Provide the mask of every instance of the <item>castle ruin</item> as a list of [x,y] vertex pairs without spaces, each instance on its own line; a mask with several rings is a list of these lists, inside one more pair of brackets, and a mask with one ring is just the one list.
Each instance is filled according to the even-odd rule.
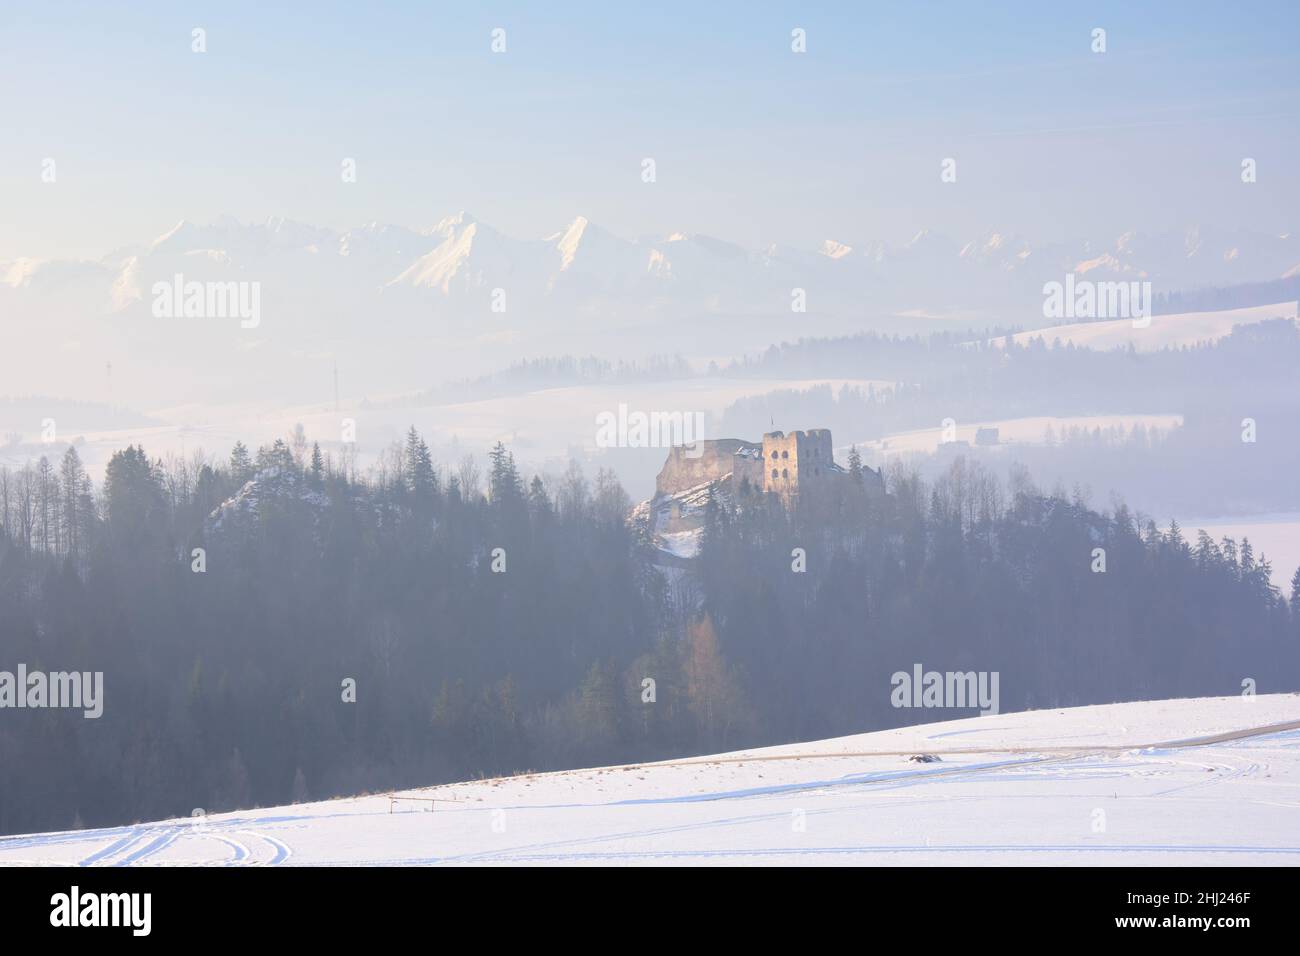
[[[851,482],[849,472],[834,462],[830,429],[812,429],[787,433],[775,431],[764,434],[761,443],[734,438],[697,441],[690,445],[673,446],[656,480],[656,495],[633,510],[633,517],[646,520],[663,564],[688,568],[698,551],[709,503],[717,495],[734,502],[747,494],[772,493],[788,504],[830,492]],[[874,496],[885,493],[881,472],[863,466],[860,479],[867,493]]]
[[[761,443],[737,439],[702,440],[690,446],[676,446],[670,449],[668,457],[656,480],[656,496],[674,495],[710,482],[726,482],[734,493],[746,488],[788,496],[815,492],[847,473],[834,462],[830,429],[818,428],[787,433],[775,431],[764,434]],[[878,473],[865,469],[866,473],[878,479]]]

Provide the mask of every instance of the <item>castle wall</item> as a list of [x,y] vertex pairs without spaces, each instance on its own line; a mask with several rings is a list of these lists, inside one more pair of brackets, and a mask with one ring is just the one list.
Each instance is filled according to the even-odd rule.
[[761,445],[752,445],[747,449],[742,449],[734,455],[732,488],[734,492],[739,492],[743,484],[747,481],[751,489],[757,492],[764,489],[764,464]]
[[738,451],[757,448],[756,444],[737,439],[718,439],[714,440],[701,440],[693,446],[674,446],[669,451],[668,457],[656,480],[656,494],[673,494],[722,477],[734,470]]

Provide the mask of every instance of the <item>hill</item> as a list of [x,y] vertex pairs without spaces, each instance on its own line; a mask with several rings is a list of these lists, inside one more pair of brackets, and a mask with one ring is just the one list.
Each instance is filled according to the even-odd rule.
[[12,837],[0,840],[0,866],[28,863],[97,865],[403,864],[413,865],[582,864],[1117,864],[1121,865],[1294,864],[1300,860],[1300,816],[1293,812],[1300,761],[1300,694],[1139,702],[987,716],[686,760],[481,780],[431,788],[108,829]]

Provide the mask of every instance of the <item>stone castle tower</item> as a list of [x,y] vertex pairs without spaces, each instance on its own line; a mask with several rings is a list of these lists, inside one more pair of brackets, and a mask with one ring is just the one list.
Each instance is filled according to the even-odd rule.
[[829,429],[810,429],[806,431],[792,431],[788,435],[778,430],[764,434],[762,441],[762,460],[763,464],[762,487],[764,491],[780,493],[784,495],[797,494],[801,491],[814,491],[832,475],[840,472],[833,460],[831,433]]

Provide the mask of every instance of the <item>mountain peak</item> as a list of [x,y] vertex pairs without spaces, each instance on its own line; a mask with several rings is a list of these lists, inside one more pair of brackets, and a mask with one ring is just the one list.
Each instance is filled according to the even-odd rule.
[[561,254],[561,271],[567,270],[574,260],[584,236],[588,232],[589,221],[586,217],[579,215],[574,219],[563,233],[557,235],[556,247]]
[[185,219],[181,219],[170,229],[161,235],[154,239],[150,245],[150,250],[156,250],[170,241],[190,230],[194,228],[193,224]]
[[454,214],[443,218],[433,227],[432,232],[436,234],[449,235],[464,226],[477,224],[478,220],[466,211],[462,210]]
[[853,247],[849,245],[830,239],[825,239],[821,244],[818,251],[824,256],[833,260],[837,260],[846,256],[853,252]]

